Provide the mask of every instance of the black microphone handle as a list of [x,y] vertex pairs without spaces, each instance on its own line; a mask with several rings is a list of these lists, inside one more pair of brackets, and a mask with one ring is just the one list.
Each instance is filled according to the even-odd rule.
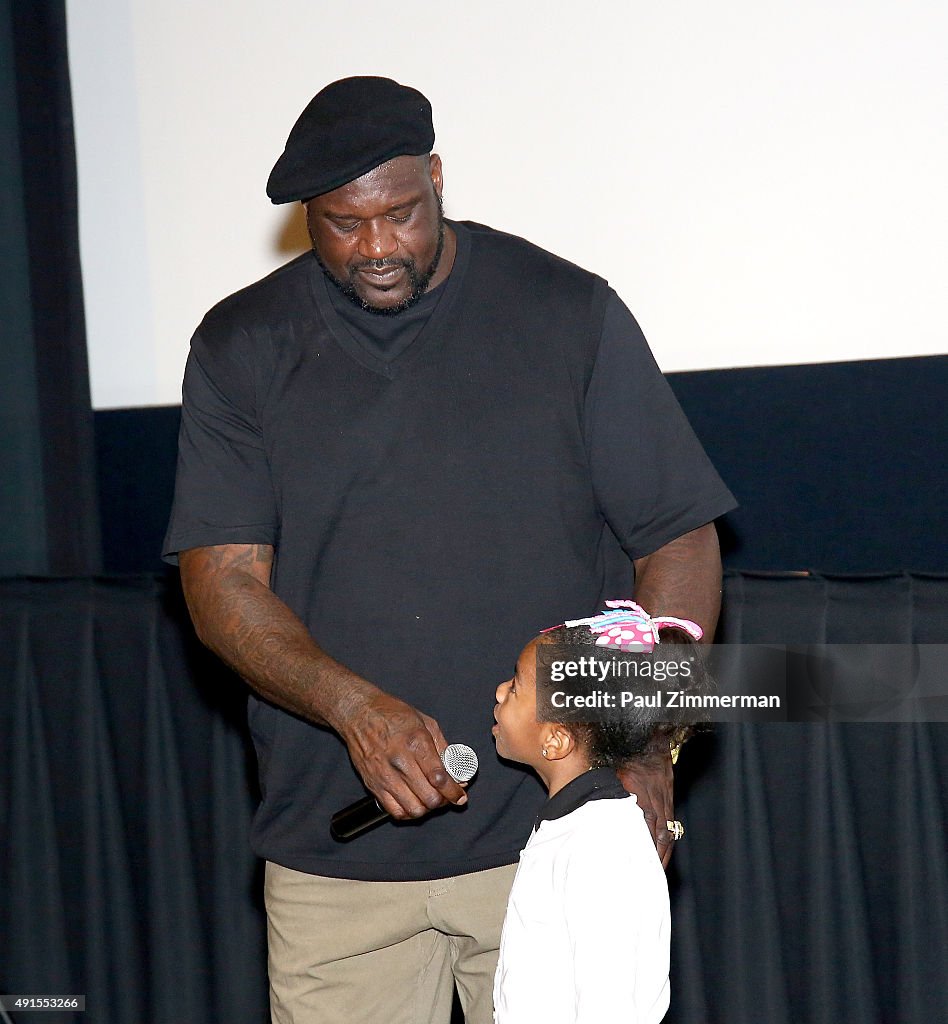
[[[373,796],[369,795],[349,805],[332,816],[330,824],[330,834],[334,840],[343,841],[354,838],[375,825],[390,817]],[[456,782],[463,783],[470,781],[476,773],[478,766],[478,759],[474,750],[465,744],[455,743],[448,746],[441,754],[442,761],[448,773]]]
[[355,837],[373,826],[390,817],[388,813],[379,804],[374,796],[370,795],[351,804],[333,815],[330,824],[330,831],[332,838],[338,841],[344,841]]

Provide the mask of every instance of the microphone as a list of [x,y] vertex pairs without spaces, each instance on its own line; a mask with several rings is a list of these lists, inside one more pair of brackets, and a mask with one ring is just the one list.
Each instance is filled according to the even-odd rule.
[[[332,816],[330,824],[330,833],[333,839],[340,841],[351,840],[391,816],[379,804],[374,796],[370,795],[349,805]],[[478,759],[474,750],[467,745],[455,743],[448,746],[441,755],[444,766],[451,777],[458,783],[468,782],[476,774],[478,767]]]

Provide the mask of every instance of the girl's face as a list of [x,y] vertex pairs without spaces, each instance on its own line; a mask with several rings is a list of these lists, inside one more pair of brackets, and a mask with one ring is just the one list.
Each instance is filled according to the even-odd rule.
[[500,756],[536,767],[543,762],[541,751],[543,745],[541,737],[545,723],[537,722],[535,682],[536,668],[536,641],[534,640],[520,653],[514,676],[496,687],[494,715],[496,723],[492,730],[495,737],[497,751]]

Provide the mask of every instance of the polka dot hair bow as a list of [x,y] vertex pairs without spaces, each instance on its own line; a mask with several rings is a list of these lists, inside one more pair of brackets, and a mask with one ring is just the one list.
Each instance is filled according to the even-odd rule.
[[658,630],[663,627],[676,627],[685,631],[697,641],[703,637],[703,631],[699,625],[689,620],[666,616],[650,617],[646,611],[634,602],[626,600],[605,601],[609,610],[592,617],[568,621],[561,625],[569,628],[586,625],[596,637],[596,645],[612,650],[651,652],[659,640]]

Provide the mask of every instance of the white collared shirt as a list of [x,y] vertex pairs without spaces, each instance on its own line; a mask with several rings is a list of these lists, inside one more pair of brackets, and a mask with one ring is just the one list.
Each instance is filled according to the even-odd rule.
[[634,797],[623,799],[594,799],[553,820],[542,820],[524,848],[508,902],[494,987],[495,1024],[659,1024],[669,1007],[670,914],[667,881],[642,813]]

